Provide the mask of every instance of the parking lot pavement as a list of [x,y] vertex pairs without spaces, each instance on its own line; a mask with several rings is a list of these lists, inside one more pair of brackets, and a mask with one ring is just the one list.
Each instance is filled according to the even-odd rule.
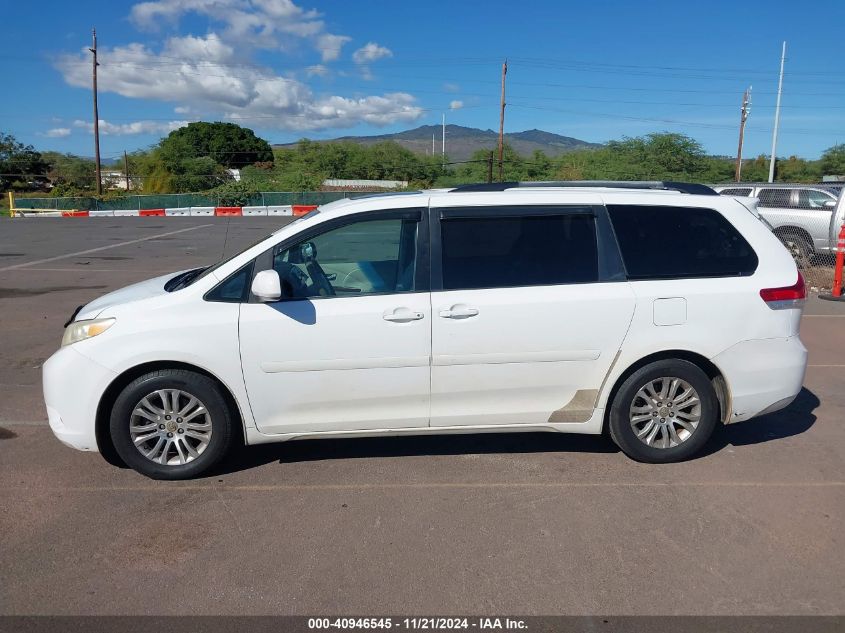
[[801,333],[811,355],[804,390],[788,410],[719,430],[702,457],[685,463],[659,466],[633,463],[604,438],[545,434],[330,440],[260,446],[238,452],[211,476],[191,482],[155,482],[59,444],[48,430],[40,392],[40,366],[58,345],[64,321],[76,306],[112,289],[161,273],[208,263],[249,244],[279,225],[276,219],[119,219],[0,221],[0,558],[0,614],[620,614],[841,614],[845,605],[845,552],[841,528],[845,514],[845,392],[845,305],[809,301]]

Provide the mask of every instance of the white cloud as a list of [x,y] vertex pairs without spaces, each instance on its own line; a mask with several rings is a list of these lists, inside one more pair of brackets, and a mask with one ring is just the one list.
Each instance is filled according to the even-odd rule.
[[392,51],[385,47],[381,46],[374,42],[370,42],[354,52],[352,57],[354,62],[358,64],[365,64],[373,62],[383,58],[393,57]]
[[349,37],[330,34],[325,34],[317,38],[317,47],[321,54],[323,62],[328,62],[336,60],[340,55],[342,47],[352,39]]
[[204,16],[211,22],[222,25],[221,37],[241,48],[285,49],[290,47],[290,38],[306,39],[321,54],[324,62],[337,60],[343,45],[351,39],[346,36],[328,33],[319,11],[303,9],[290,0],[154,0],[134,4],[129,17],[142,30],[157,30],[163,22],[176,25],[181,17],[188,14]]
[[456,83],[448,82],[443,83],[443,88],[446,92],[450,92],[455,93],[460,91],[460,86]]
[[165,52],[176,61],[182,59],[199,59],[209,62],[227,62],[233,59],[234,48],[223,42],[219,35],[215,33],[210,33],[203,37],[188,35],[181,37],[173,37],[167,40]]
[[[131,20],[141,28],[152,29],[164,22],[177,23],[182,16],[190,14],[208,18],[209,26],[203,35],[187,34],[165,38],[160,46],[136,42],[99,51],[98,85],[100,90],[131,98],[173,103],[177,114],[184,118],[201,111],[204,117],[228,118],[263,127],[300,130],[348,127],[361,123],[380,125],[417,120],[423,112],[412,95],[405,93],[347,96],[315,93],[300,77],[302,70],[279,72],[255,62],[256,49],[289,46],[291,41],[309,44],[323,61],[304,68],[304,77],[324,76],[330,72],[325,64],[338,58],[349,37],[327,32],[322,17],[318,12],[301,8],[291,0],[155,0],[135,4],[131,12]],[[54,63],[69,85],[90,89],[90,53],[84,48],[77,53],[59,56]],[[174,128],[167,122],[140,121],[106,128],[110,134],[164,133]],[[355,52],[356,60],[371,61],[393,55],[387,48],[371,42]],[[369,76],[368,66],[359,64],[359,71]]]
[[63,138],[69,136],[71,133],[71,128],[59,127],[57,128],[53,128],[44,133],[43,136],[50,138]]
[[[100,119],[99,122],[99,133],[105,135],[126,135],[149,134],[166,134],[174,130],[188,125],[189,121],[172,121],[168,122],[158,121],[144,120],[121,124],[116,124]],[[93,133],[93,123],[81,120],[75,120],[73,123],[74,127],[86,129],[89,133]]]
[[320,64],[310,66],[305,69],[306,74],[308,77],[317,76],[325,76],[329,73],[329,69],[325,66]]
[[449,106],[450,110],[458,110],[464,107],[464,102],[460,100],[454,100],[450,102]]

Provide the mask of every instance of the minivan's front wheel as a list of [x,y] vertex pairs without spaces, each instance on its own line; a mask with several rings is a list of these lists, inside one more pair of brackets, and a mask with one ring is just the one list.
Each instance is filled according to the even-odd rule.
[[612,439],[628,456],[638,461],[653,463],[673,462],[689,458],[701,449],[712,434],[719,416],[719,403],[708,376],[697,366],[687,361],[673,359],[654,362],[639,369],[624,381],[618,390],[611,405],[609,427]]
[[125,387],[117,398],[113,407],[110,422],[111,436],[116,450],[126,463],[138,472],[155,479],[184,479],[197,476],[219,461],[228,450],[232,440],[233,427],[231,411],[217,384],[210,377],[181,369],[167,369],[150,372],[138,378]]

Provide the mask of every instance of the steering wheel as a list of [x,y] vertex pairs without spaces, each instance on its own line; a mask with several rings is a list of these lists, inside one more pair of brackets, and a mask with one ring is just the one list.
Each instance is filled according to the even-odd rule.
[[336,296],[336,292],[329,280],[325,272],[315,258],[306,263],[306,268],[310,276],[314,287],[320,296]]
[[282,288],[282,296],[292,298],[304,298],[308,296],[308,277],[301,269],[296,266],[286,262],[276,262],[275,268],[280,277]]

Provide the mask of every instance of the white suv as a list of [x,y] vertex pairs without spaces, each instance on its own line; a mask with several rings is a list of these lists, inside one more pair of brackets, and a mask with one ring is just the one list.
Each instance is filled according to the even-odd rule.
[[606,431],[628,456],[647,462],[678,461],[701,449],[718,423],[735,423],[788,406],[801,389],[807,356],[798,334],[805,287],[792,258],[765,225],[736,200],[701,186],[676,183],[506,183],[336,201],[285,227],[232,258],[211,267],[153,279],[113,292],[80,308],[68,324],[62,346],[44,365],[44,393],[51,427],[60,441],[80,450],[115,452],[129,465],[149,477],[175,479],[197,476],[214,464],[241,438],[248,444],[311,438],[441,433],[550,431],[598,434]]

